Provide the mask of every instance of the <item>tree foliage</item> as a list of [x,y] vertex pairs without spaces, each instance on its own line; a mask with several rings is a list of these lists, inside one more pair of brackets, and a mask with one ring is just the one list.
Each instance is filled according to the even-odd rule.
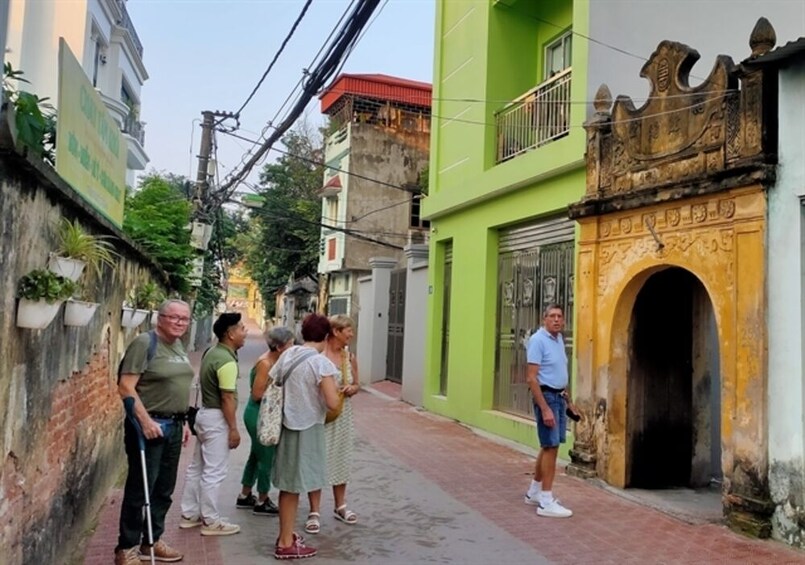
[[174,175],[164,175],[153,172],[140,179],[138,190],[127,194],[124,216],[123,230],[146,251],[169,275],[171,289],[184,294],[189,291],[188,277],[195,254],[190,244],[190,234],[187,227],[190,222],[191,206],[184,193],[184,178]]
[[318,195],[323,179],[323,166],[319,164],[323,158],[322,136],[303,123],[284,137],[283,142],[287,152],[274,162],[265,165],[260,176],[262,206],[254,210],[251,229],[241,236],[240,245],[247,249],[247,265],[254,279],[260,287],[267,305],[273,304],[273,292],[280,286],[286,283],[291,273],[299,277],[306,275],[316,276],[321,233],[321,201]]

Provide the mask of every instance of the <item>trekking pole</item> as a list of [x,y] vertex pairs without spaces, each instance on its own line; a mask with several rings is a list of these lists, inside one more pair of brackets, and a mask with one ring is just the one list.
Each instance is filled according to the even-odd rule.
[[151,565],[155,565],[155,560],[152,521],[150,503],[150,494],[148,484],[145,451],[145,439],[140,424],[134,415],[134,407],[135,401],[134,397],[127,397],[123,399],[124,408],[128,419],[134,428],[137,435],[139,448],[143,482],[144,487],[145,507],[148,539],[150,551],[150,559]]

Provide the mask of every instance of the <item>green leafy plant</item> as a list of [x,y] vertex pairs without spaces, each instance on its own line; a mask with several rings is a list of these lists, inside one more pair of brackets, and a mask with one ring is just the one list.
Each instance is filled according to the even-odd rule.
[[133,295],[133,303],[136,309],[146,309],[153,310],[157,308],[163,299],[164,295],[154,282],[146,282],[134,290]]
[[3,78],[3,90],[5,98],[11,98],[17,91],[17,90],[13,83],[15,82],[20,83],[30,83],[27,79],[23,78],[24,71],[13,69],[11,63],[7,61],[4,65]]
[[108,237],[92,235],[85,230],[77,220],[71,221],[62,217],[58,231],[58,252],[61,256],[81,260],[94,269],[99,276],[103,265],[107,265],[114,270],[117,255]]
[[36,301],[43,300],[50,304],[60,300],[64,300],[72,296],[79,286],[76,283],[64,277],[57,275],[46,269],[38,269],[32,271],[21,278],[18,284],[18,297]]
[[13,69],[7,62],[4,66],[3,85],[4,96],[11,102],[15,110],[15,124],[19,141],[31,151],[51,164],[55,166],[56,111],[46,98],[40,98],[35,94],[17,89],[13,83],[29,83],[22,77],[23,71]]

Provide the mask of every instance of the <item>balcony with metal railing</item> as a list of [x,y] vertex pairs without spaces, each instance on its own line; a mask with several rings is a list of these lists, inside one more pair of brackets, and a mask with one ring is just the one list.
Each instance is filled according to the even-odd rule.
[[530,150],[535,149],[568,134],[570,125],[570,109],[571,68],[567,68],[518,98],[495,114],[497,138],[497,149],[496,162],[501,163]]
[[122,124],[122,132],[130,136],[138,141],[143,148],[144,146],[144,138],[145,134],[144,127],[145,124],[137,119],[137,115],[133,112],[130,112]]
[[143,54],[143,46],[129,15],[126,6],[126,0],[116,0],[121,13],[121,17],[117,24],[127,30],[131,38],[133,44],[141,59]]

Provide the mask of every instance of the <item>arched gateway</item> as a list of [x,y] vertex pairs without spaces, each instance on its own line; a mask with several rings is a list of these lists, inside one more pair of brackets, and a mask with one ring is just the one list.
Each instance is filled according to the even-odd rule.
[[[699,54],[685,45],[663,41],[640,73],[653,84],[649,102],[637,110],[626,96],[613,103],[605,85],[598,91],[595,116],[586,124],[588,176],[586,196],[570,208],[580,227],[576,304],[579,323],[576,330],[578,372],[575,394],[586,415],[577,427],[570,472],[584,476],[597,476],[618,487],[701,486],[723,478],[722,501],[730,525],[768,536],[770,507],[767,481],[765,272],[766,188],[772,182],[773,144],[773,79],[720,56],[707,80],[695,88],[688,87],[689,72]],[[761,44],[763,26],[752,32],[755,49],[771,49]]]

